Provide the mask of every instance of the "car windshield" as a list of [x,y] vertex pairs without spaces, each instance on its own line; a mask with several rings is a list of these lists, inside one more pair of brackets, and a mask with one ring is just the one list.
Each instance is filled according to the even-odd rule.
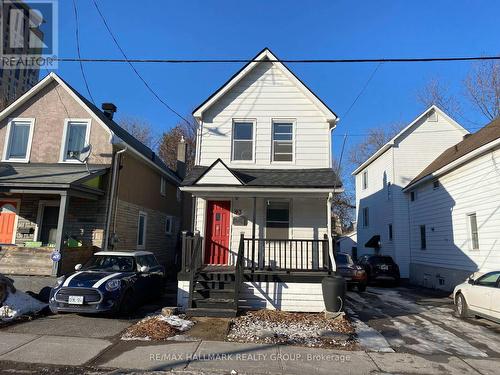
[[134,258],[131,256],[102,255],[94,255],[82,268],[83,270],[94,271],[113,271],[130,272],[134,270]]
[[353,264],[353,262],[350,256],[346,254],[337,254],[335,258],[337,264],[344,264],[346,265]]
[[378,256],[370,258],[370,262],[373,264],[393,264],[393,259],[389,256]]

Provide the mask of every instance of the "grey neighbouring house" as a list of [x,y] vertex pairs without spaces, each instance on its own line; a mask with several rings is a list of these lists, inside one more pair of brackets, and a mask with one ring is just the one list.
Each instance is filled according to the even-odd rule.
[[[49,284],[54,277],[71,271],[75,264],[84,262],[97,250],[131,250],[144,249],[154,252],[160,262],[173,271],[179,232],[182,226],[183,195],[178,189],[182,176],[167,167],[155,153],[112,120],[116,106],[108,103],[100,110],[54,73],[51,73],[0,113],[0,152],[2,156],[0,168],[0,273],[14,277],[20,287],[34,290]],[[60,261],[52,261],[52,255],[60,255]],[[181,172],[184,160],[179,161]]]

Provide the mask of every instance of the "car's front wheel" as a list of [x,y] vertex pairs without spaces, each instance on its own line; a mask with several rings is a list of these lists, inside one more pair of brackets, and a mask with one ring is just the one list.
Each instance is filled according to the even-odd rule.
[[456,312],[458,316],[462,318],[466,318],[468,315],[468,308],[467,303],[464,296],[460,293],[459,293],[456,298],[455,307],[456,305]]

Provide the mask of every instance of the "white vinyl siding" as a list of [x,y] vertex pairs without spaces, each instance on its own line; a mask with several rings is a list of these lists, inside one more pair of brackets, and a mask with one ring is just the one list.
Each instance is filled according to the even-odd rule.
[[[410,222],[412,226],[426,221],[431,229],[428,233],[427,250],[423,252],[413,251],[418,249],[418,234],[413,232],[410,242],[412,249],[413,262],[420,264],[472,272],[479,270],[483,272],[493,271],[500,268],[500,209],[500,179],[497,173],[497,167],[500,160],[500,149],[470,161],[470,162],[439,178],[441,187],[434,191],[432,181],[418,187],[419,199],[410,206]],[[472,243],[473,232],[477,232],[477,250]],[[475,225],[471,228],[471,214],[475,214]]]
[[11,119],[8,124],[4,148],[3,160],[11,162],[28,162],[30,157],[31,146],[34,128],[35,119]]
[[[268,61],[259,64],[217,102],[204,113],[199,132],[202,137],[198,151],[199,164],[207,166],[212,164],[217,158],[221,158],[229,167],[242,168],[263,168],[272,166],[278,168],[326,168],[330,166],[330,125],[326,120],[322,111],[278,68]],[[244,120],[251,117],[255,122],[255,149],[253,162],[232,161],[232,132],[233,120]],[[292,118],[295,120],[294,135],[294,161],[273,164],[272,157],[272,126],[273,120],[279,121]]]

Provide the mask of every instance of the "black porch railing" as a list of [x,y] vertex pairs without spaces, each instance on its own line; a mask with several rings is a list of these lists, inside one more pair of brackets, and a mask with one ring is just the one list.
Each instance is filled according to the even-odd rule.
[[244,256],[245,268],[254,271],[330,271],[332,270],[329,254],[328,239],[261,239],[243,238],[244,246]]

